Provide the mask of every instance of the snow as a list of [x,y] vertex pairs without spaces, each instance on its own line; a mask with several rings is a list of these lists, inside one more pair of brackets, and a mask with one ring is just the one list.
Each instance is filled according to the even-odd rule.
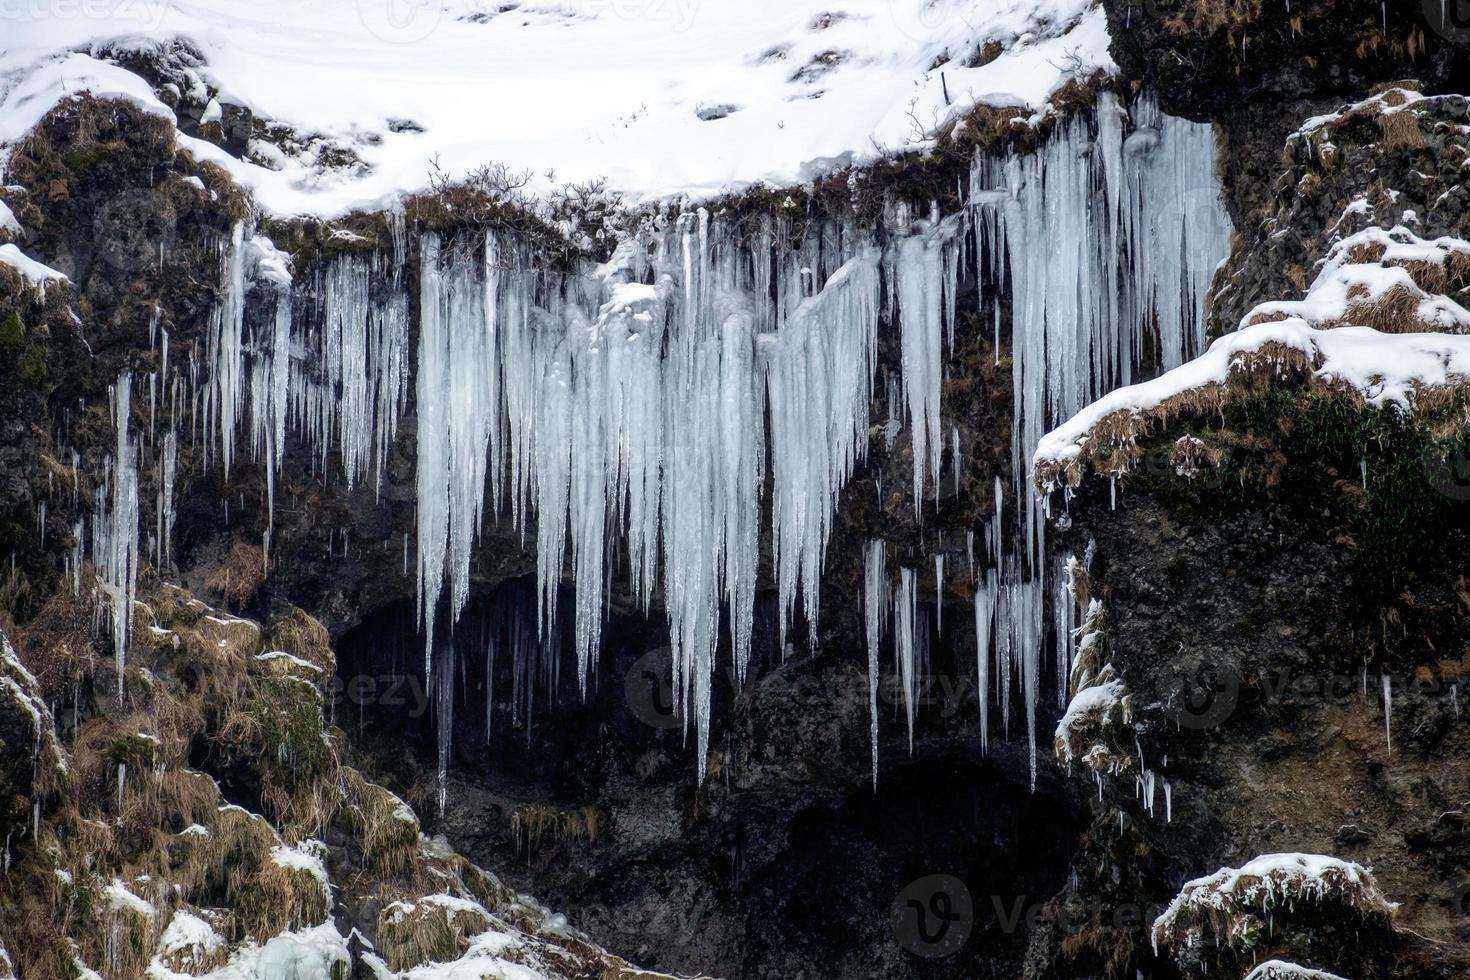
[[[418,4],[324,0],[306,4],[242,4],[229,0],[152,0],[96,6],[87,17],[69,17],[58,7],[12,23],[0,59],[0,145],[17,141],[54,103],[82,91],[125,98],[162,115],[172,115],[140,78],[105,60],[106,46],[146,52],[183,39],[202,55],[202,64],[186,68],[193,96],[213,93],[209,113],[226,103],[242,105],[317,142],[351,149],[365,166],[331,171],[313,167],[316,152],[263,156],[266,166],[234,159],[202,140],[183,140],[196,155],[225,165],[270,213],[331,215],[382,204],[403,190],[425,187],[432,158],[453,175],[496,161],[533,173],[533,190],[602,176],[635,199],[684,194],[699,198],[758,182],[797,184],[846,161],[925,143],[939,125],[979,101],[1040,110],[1050,94],[1069,79],[1111,69],[1104,11],[1085,0],[851,0],[836,8],[810,0],[756,0],[746,3],[687,0],[580,0],[558,5],[527,4],[507,10],[481,0]],[[967,58],[990,39],[1004,45],[1003,54],[984,66],[966,67]]]
[[[1470,311],[1445,295],[1432,295],[1418,285],[1406,264],[1431,265],[1444,269],[1451,256],[1470,256],[1470,242],[1448,237],[1427,241],[1401,225],[1385,230],[1375,225],[1335,242],[1304,299],[1293,301],[1276,301],[1259,304],[1242,319],[1242,327],[1270,319],[1299,318],[1315,326],[1335,326],[1351,318],[1354,304],[1371,304],[1381,300],[1394,290],[1402,290],[1416,299],[1415,319],[1427,329],[1470,334]],[[1353,262],[1353,255],[1365,249],[1382,254],[1378,262]]]
[[1273,959],[1259,963],[1243,980],[1346,980],[1342,976],[1325,971],[1302,966],[1277,959]]
[[276,661],[284,661],[292,667],[309,671],[318,674],[322,673],[321,667],[299,657],[283,651],[270,651],[256,656],[256,660],[267,663],[272,663]]
[[291,870],[305,873],[316,879],[330,903],[330,890],[329,879],[324,862],[326,851],[325,846],[318,840],[304,840],[293,846],[277,845],[272,848],[270,856],[275,865]]
[[346,941],[329,922],[311,929],[280,934],[267,942],[254,957],[253,971],[245,975],[261,980],[330,980],[338,974],[338,969],[350,967],[351,960]]
[[1140,417],[1183,392],[1224,383],[1232,371],[1240,368],[1243,356],[1258,352],[1268,345],[1279,345],[1307,356],[1319,380],[1353,389],[1375,408],[1412,412],[1417,387],[1442,387],[1470,378],[1470,337],[1434,333],[1390,334],[1363,327],[1315,328],[1298,318],[1257,324],[1220,338],[1200,357],[1153,380],[1115,390],[1092,403],[1041,439],[1032,463],[1064,464],[1079,457],[1093,429],[1104,419],[1118,412]]
[[1104,721],[1115,708],[1120,708],[1127,693],[1124,684],[1118,680],[1110,680],[1077,692],[1072,699],[1056,727],[1055,741],[1064,762],[1071,763],[1079,754],[1079,738]]
[[[0,244],[0,265],[5,265],[17,271],[25,283],[40,293],[43,298],[47,286],[51,283],[68,281],[68,277],[62,273],[30,258],[13,243]],[[0,213],[0,228],[5,228],[4,219],[9,216],[13,225],[13,217],[7,209]]]
[[1244,913],[1267,913],[1276,906],[1295,901],[1341,901],[1363,912],[1390,914],[1398,907],[1381,895],[1369,869],[1331,856],[1300,853],[1281,853],[1259,856],[1238,869],[1222,868],[1214,874],[1188,881],[1152,926],[1156,953],[1161,938],[1175,934],[1183,927],[1186,945],[1199,941],[1199,932],[1188,923],[1201,915],[1222,920],[1232,929],[1231,917]]
[[226,940],[205,920],[182,909],[176,912],[159,938],[157,949],[157,956],[168,956],[178,963],[181,954],[187,967],[198,968],[213,960],[213,956],[226,947]]
[[[279,934],[261,946],[250,940],[233,952],[226,965],[202,974],[193,972],[179,973],[171,970],[157,954],[148,967],[148,980],[331,980],[352,966],[347,939],[329,922],[318,926]],[[206,935],[196,926],[187,926],[191,934]],[[187,913],[180,912],[174,922]],[[202,929],[210,929],[206,922]]]
[[121,880],[114,878],[110,884],[104,887],[103,891],[110,908],[116,911],[127,911],[151,919],[155,917],[157,912],[153,905],[132,893]]
[[11,209],[4,201],[0,201],[0,234],[17,237],[22,234],[22,230]]

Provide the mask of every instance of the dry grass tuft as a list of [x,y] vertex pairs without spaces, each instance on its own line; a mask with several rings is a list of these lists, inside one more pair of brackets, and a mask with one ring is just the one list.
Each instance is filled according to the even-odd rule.
[[220,596],[226,608],[241,609],[252,600],[265,581],[267,572],[264,552],[260,546],[237,541],[233,545],[224,560],[206,579],[206,588]]
[[[1386,149],[1419,147],[1425,145],[1427,141],[1422,131],[1418,115],[1411,110],[1383,111],[1376,120],[1382,132],[1382,146]],[[1395,92],[1385,97],[1387,101]]]
[[16,640],[23,660],[39,682],[42,695],[53,704],[81,678],[95,670],[97,654],[93,638],[93,611],[90,604],[78,597],[57,593],[45,601],[32,619],[16,633]]
[[378,926],[379,951],[393,971],[404,971],[421,964],[452,961],[465,953],[470,937],[486,931],[492,924],[490,916],[478,903],[445,895],[433,895],[411,902],[394,902],[386,906],[379,915]]
[[572,810],[563,810],[543,804],[533,804],[517,809],[512,815],[512,829],[518,840],[528,851],[537,850],[545,843],[557,844],[567,841],[593,842],[597,838],[600,820],[598,809],[590,806]]
[[385,875],[397,875],[408,871],[419,852],[420,825],[417,818],[407,804],[383,787],[370,783],[356,770],[345,768],[341,769],[343,802],[340,817],[347,828],[359,838],[366,861]]
[[1331,858],[1297,855],[1266,855],[1238,869],[1223,868],[1216,873],[1187,883],[1165,912],[1155,922],[1153,929],[1154,946],[1179,956],[1183,951],[1207,946],[1253,948],[1266,931],[1281,923],[1272,921],[1313,908],[1334,911],[1344,919],[1350,934],[1365,924],[1390,924],[1397,908],[1379,890],[1371,870]]
[[332,651],[330,634],[322,624],[299,608],[293,607],[287,616],[272,623],[265,632],[263,647],[269,651],[281,651],[315,665],[328,678],[335,672],[335,657]]

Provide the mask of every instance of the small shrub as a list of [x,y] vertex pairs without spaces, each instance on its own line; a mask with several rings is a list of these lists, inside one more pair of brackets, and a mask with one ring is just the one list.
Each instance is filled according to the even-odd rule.
[[21,380],[34,387],[42,387],[50,376],[44,352],[40,346],[31,346],[26,351],[16,369],[17,375]]
[[24,343],[25,335],[23,325],[18,313],[13,311],[0,318],[0,351],[13,352],[19,349]]

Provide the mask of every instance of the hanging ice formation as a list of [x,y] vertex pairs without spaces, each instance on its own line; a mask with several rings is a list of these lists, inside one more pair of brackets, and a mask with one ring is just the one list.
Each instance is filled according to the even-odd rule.
[[[1002,489],[997,481],[996,516],[983,528],[991,570],[976,585],[975,610],[982,725],[988,725],[992,692],[1001,705],[1002,725],[1009,728],[1011,684],[1023,694],[1035,779],[1035,714],[1045,633],[1045,511],[1029,489],[1029,457],[1043,432],[1114,386],[1132,383],[1144,365],[1167,371],[1202,349],[1206,294],[1215,270],[1228,253],[1231,228],[1221,203],[1211,128],[1162,115],[1150,96],[1135,100],[1127,121],[1114,95],[1103,92],[1094,112],[1063,120],[1035,151],[978,156],[972,166],[968,208],[944,221],[914,222],[915,232],[890,249],[903,359],[904,396],[914,455],[915,502],[918,506],[925,477],[938,481],[942,325],[952,324],[959,260],[972,253],[980,289],[980,320],[992,323],[1000,341],[1003,308],[1009,305],[1013,388],[1012,481],[1022,548],[1007,554],[1013,524],[1002,518]],[[1071,597],[1053,596],[1052,628],[1057,642],[1057,671],[1062,695],[1070,663]]]
[[695,721],[701,779],[707,747],[710,692],[722,605],[728,610],[737,681],[743,681],[751,645],[762,489],[768,465],[773,473],[773,538],[783,635],[800,601],[808,622],[816,620],[819,577],[836,500],[866,444],[878,321],[879,259],[877,251],[835,225],[810,232],[797,247],[786,246],[787,228],[771,226],[749,247],[701,212],[683,215],[662,233],[623,243],[608,264],[562,279],[538,273],[521,245],[491,236],[482,250],[426,236],[421,245],[421,316],[418,370],[419,609],[432,648],[440,599],[447,584],[449,622],[456,621],[467,597],[473,546],[486,498],[497,515],[504,500],[517,527],[536,514],[541,623],[553,622],[567,552],[575,585],[575,640],[579,679],[584,688],[600,647],[609,534],[623,537],[634,596],[647,608],[660,584],[674,651],[674,685],[684,721]]
[[870,715],[870,732],[873,784],[876,789],[878,772],[878,713],[879,647],[888,615],[888,588],[885,565],[885,543],[880,539],[866,542],[864,553],[865,624],[866,634],[867,669]]
[[[646,228],[603,264],[560,273],[538,268],[524,242],[490,232],[482,244],[424,236],[419,244],[419,334],[410,332],[407,247],[400,214],[392,218],[392,255],[325,261],[312,282],[293,282],[284,255],[238,226],[223,251],[224,292],[209,326],[207,356],[158,379],[228,476],[236,431],[248,412],[252,450],[264,466],[271,514],[285,437],[299,433],[322,469],[336,456],[347,485],[378,485],[415,377],[418,517],[415,562],[428,668],[438,635],[453,627],[467,599],[476,538],[486,518],[536,532],[540,630],[554,621],[564,569],[574,582],[577,675],[584,689],[599,652],[609,576],[625,567],[634,597],[646,610],[659,597],[669,623],[680,716],[696,729],[701,779],[708,746],[710,687],[722,619],[731,639],[737,683],[750,660],[763,488],[768,484],[780,632],[817,619],[820,576],[839,493],[867,448],[881,297],[899,333],[900,369],[889,378],[887,442],[903,420],[911,434],[914,506],[939,493],[943,362],[954,339],[959,276],[974,269],[984,327],[1002,341],[1008,307],[1014,393],[1011,494],[1019,503],[1002,518],[1002,490],[974,566],[985,721],[995,700],[1008,727],[1012,686],[1024,697],[1032,742],[1045,628],[1044,515],[1026,486],[1030,451],[1046,427],[1147,364],[1170,368],[1199,349],[1205,288],[1226,250],[1229,228],[1219,204],[1210,129],[1162,116],[1148,99],[1134,103],[1130,130],[1114,97],[1100,94],[1096,111],[1063,120],[1035,151],[977,158],[963,209],[946,217],[891,208],[883,252],[872,231],[815,222],[799,235],[781,218],[745,235],[698,211]],[[895,615],[911,621],[895,634],[912,639],[921,612],[900,584]],[[157,553],[165,556],[171,499],[160,489]],[[949,433],[958,471],[957,429]]]
[[131,374],[124,370],[111,390],[111,410],[116,430],[115,453],[108,461],[97,497],[97,508],[93,518],[92,557],[99,586],[107,601],[115,653],[119,697],[125,693],[126,656],[133,618],[133,608],[139,564],[139,500],[137,446],[131,434]]

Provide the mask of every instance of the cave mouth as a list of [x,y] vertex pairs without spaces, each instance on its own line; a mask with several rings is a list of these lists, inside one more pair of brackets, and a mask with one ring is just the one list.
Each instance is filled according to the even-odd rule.
[[[466,856],[554,908],[593,940],[647,968],[730,977],[811,976],[1015,977],[1044,904],[1063,889],[1086,819],[1077,789],[1047,768],[1031,791],[1025,742],[998,742],[983,753],[971,718],[922,732],[911,757],[889,729],[877,789],[870,782],[865,704],[858,719],[815,712],[792,718],[793,676],[809,677],[849,658],[846,653],[783,662],[772,629],[759,629],[750,680],[738,693],[728,676],[714,685],[714,744],[744,739],[760,763],[695,786],[693,732],[687,740],[669,705],[667,629],[661,616],[622,608],[608,617],[603,653],[584,699],[576,684],[568,600],[548,643],[536,642],[535,579],[525,577],[472,597],[450,640],[436,647],[434,677],[454,680],[436,691],[424,681],[424,644],[413,605],[406,601],[377,609],[339,639],[334,716],[422,813],[427,834],[443,834]],[[451,733],[444,811],[438,812],[435,786],[441,724]],[[935,650],[937,669],[951,669],[965,642],[948,636]],[[757,621],[775,617],[774,597],[760,597]]]
[[[741,899],[747,919],[746,975],[771,975],[776,965],[805,966],[810,973],[833,967],[832,975],[904,975],[920,977],[1018,977],[1032,929],[1047,902],[1064,887],[1084,821],[1076,801],[1059,785],[1060,795],[1035,794],[1001,767],[960,748],[897,767],[881,777],[876,791],[856,791],[836,807],[812,807],[796,814],[785,828],[788,845],[742,883]],[[804,951],[804,965],[789,957],[789,950]]]

